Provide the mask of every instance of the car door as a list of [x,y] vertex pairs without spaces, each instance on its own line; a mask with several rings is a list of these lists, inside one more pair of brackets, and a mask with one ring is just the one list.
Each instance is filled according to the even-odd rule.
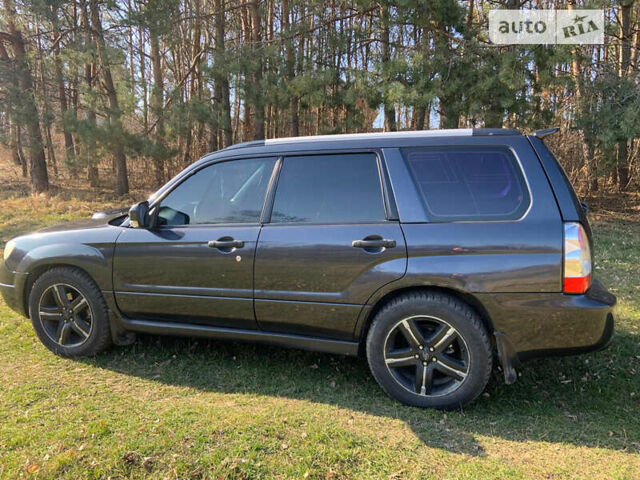
[[217,163],[202,168],[181,182],[152,207],[151,213],[155,226],[149,229],[128,228],[119,237],[116,245],[113,270],[115,297],[119,308],[128,318],[185,322],[216,326],[243,328],[256,328],[253,306],[253,262],[265,197],[275,163],[276,158],[251,158]]
[[256,251],[255,274],[255,313],[260,327],[268,331],[301,334],[348,340],[352,339],[357,318],[370,296],[379,288],[403,275],[406,268],[406,245],[398,221],[392,219],[385,204],[380,174],[382,167],[376,154],[370,152],[287,156],[283,157],[269,222],[263,226]]

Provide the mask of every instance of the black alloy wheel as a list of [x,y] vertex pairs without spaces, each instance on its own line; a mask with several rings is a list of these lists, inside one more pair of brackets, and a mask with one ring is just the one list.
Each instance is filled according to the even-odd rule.
[[395,380],[404,388],[413,393],[432,396],[445,395],[453,392],[460,386],[467,376],[470,359],[466,344],[456,329],[443,319],[426,315],[419,315],[400,320],[394,328],[390,330],[385,343],[384,356],[387,367]]
[[109,311],[102,293],[93,279],[84,271],[71,267],[55,267],[41,274],[35,281],[29,293],[29,315],[35,331],[42,343],[49,349],[59,355],[71,357],[94,355],[112,346],[111,325]]
[[459,409],[472,402],[486,387],[493,366],[493,354],[489,333],[479,314],[462,300],[444,293],[428,291],[406,292],[390,300],[377,312],[367,333],[366,352],[369,365],[375,379],[388,395],[405,404],[420,407],[446,409]]
[[51,340],[62,347],[79,347],[87,341],[91,333],[93,324],[93,314],[88,301],[77,289],[70,285],[61,283],[57,283],[47,288],[39,299],[38,316],[44,331]]

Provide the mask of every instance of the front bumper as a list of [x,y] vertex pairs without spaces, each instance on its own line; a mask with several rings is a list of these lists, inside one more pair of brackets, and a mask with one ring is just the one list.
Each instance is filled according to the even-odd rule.
[[24,316],[28,316],[25,308],[23,292],[25,283],[26,283],[27,274],[15,272],[11,271],[7,266],[4,261],[0,261],[0,294],[4,300],[8,307]]
[[614,314],[616,299],[598,280],[594,280],[590,289],[583,295],[568,295],[560,293],[492,294],[479,296],[491,319],[501,341],[506,343],[505,352],[509,352],[512,363],[516,366],[521,362],[535,358],[553,355],[568,355],[591,352],[603,349],[610,343],[614,332]]

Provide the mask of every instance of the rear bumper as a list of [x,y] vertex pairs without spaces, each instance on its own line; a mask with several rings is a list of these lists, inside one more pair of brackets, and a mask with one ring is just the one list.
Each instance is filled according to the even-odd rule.
[[604,327],[600,337],[595,343],[588,345],[572,347],[556,348],[532,350],[517,353],[517,357],[520,362],[524,362],[532,359],[550,356],[554,356],[575,355],[594,352],[602,350],[609,346],[613,338],[615,328],[614,325],[614,318],[613,313],[608,313],[604,321]]
[[27,275],[11,271],[2,260],[0,262],[0,294],[4,300],[8,307],[24,316],[27,316],[24,305],[22,292],[26,281]]
[[508,352],[514,365],[534,358],[555,355],[570,355],[591,352],[603,349],[610,343],[614,332],[614,314],[616,297],[608,292],[599,281],[595,280],[585,295],[567,295],[560,293],[500,294],[478,295],[492,320],[495,329],[507,347],[503,351]]

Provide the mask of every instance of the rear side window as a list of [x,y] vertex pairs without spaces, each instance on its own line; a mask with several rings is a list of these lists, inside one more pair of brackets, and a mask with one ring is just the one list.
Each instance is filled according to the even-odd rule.
[[455,221],[510,220],[519,219],[527,209],[530,201],[527,189],[520,166],[509,149],[500,147],[446,148],[422,147],[403,149],[403,154],[421,195],[430,221],[438,222]]
[[377,222],[386,220],[376,155],[368,154],[343,154],[285,157],[277,186],[271,219],[271,223],[364,223]]

